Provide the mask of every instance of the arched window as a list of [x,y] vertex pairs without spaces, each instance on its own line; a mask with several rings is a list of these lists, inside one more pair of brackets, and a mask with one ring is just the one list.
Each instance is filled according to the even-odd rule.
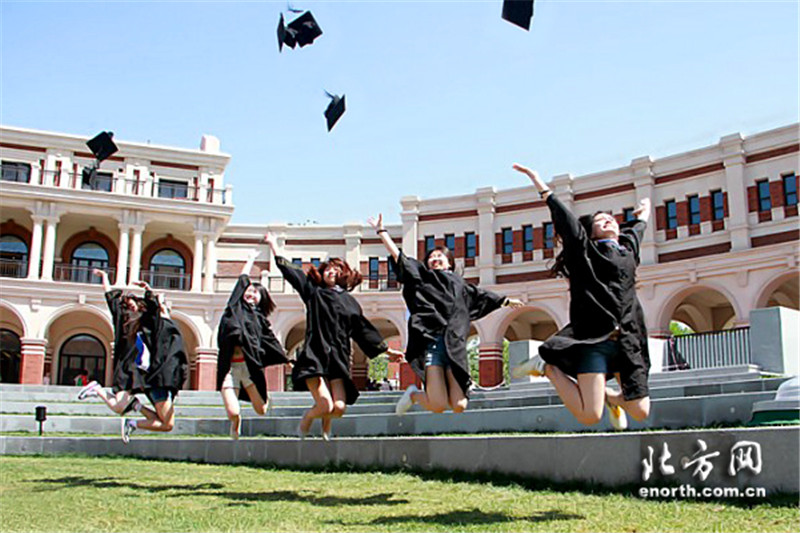
[[0,329],[0,382],[5,383],[19,383],[21,359],[21,343],[20,338],[17,334],[10,330],[4,329]]
[[108,270],[109,266],[109,255],[106,249],[101,245],[95,242],[87,242],[77,247],[73,252],[70,261],[71,268],[70,281],[81,283],[102,283],[99,277],[92,275],[92,270],[96,268],[104,270]]
[[86,334],[79,334],[70,338],[61,348],[59,358],[59,385],[76,385],[76,379],[85,369],[88,373],[88,381],[96,380],[100,383],[104,383],[106,355],[105,347],[96,337]]
[[20,278],[27,276],[28,254],[28,246],[23,240],[14,235],[3,235],[0,239],[0,276]]
[[172,249],[162,249],[152,256],[149,267],[150,273],[150,283],[152,287],[157,288],[180,290],[185,290],[185,269],[186,267],[184,258],[176,251]]

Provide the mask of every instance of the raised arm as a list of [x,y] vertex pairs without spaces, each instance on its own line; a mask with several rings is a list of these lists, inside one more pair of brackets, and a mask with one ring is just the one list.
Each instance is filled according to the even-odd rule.
[[93,274],[98,276],[101,278],[105,293],[112,290],[107,273],[105,271],[98,269],[93,269],[92,272]]
[[651,206],[650,197],[641,199],[636,209],[634,210],[633,215],[635,218],[643,222],[647,223],[649,220],[651,212]]
[[528,176],[542,199],[546,200],[552,193],[548,186],[545,183],[539,176],[537,172],[517,163],[513,163],[512,168]]
[[288,261],[282,256],[273,236],[271,233],[267,233],[264,240],[271,250],[274,261],[284,278],[298,293],[304,301],[308,298],[311,290],[311,283],[303,269],[296,266]]
[[389,253],[396,262],[400,253],[400,252],[397,246],[391,238],[388,232],[384,227],[383,223],[382,214],[379,214],[377,220],[372,217],[368,218],[368,222],[374,229]]
[[247,259],[241,270],[240,275],[244,274],[249,275],[250,272],[254,264],[256,257],[261,253],[256,249],[250,251],[248,255]]

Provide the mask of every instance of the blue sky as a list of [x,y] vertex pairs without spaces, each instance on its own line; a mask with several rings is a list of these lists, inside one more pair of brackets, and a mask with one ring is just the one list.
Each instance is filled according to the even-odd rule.
[[[428,197],[471,193],[480,186],[507,188],[526,184],[510,167],[515,160],[531,165],[548,178],[563,173],[578,175],[623,166],[642,154],[658,157],[715,143],[720,136],[738,131],[746,135],[798,121],[798,1],[771,2],[537,1],[530,33],[500,19],[501,1],[367,1],[293,2],[293,7],[312,10],[324,32],[314,45],[278,53],[275,31],[284,2],[150,2],[0,1],[0,7],[0,123],[90,136],[108,128],[121,140],[196,148],[205,132],[219,137],[223,151],[233,155],[225,179],[234,186],[235,223],[303,222],[310,219],[326,225],[361,220],[382,210],[389,221],[399,222],[399,198],[407,194]],[[322,114],[329,101],[323,90],[346,95],[347,112],[329,134]]]

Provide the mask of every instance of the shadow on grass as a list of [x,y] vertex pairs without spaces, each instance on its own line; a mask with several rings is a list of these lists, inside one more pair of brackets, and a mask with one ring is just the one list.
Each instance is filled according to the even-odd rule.
[[417,514],[383,517],[367,522],[356,523],[341,521],[334,522],[345,526],[362,525],[384,526],[415,523],[434,524],[447,526],[458,525],[483,525],[523,521],[532,522],[544,522],[574,520],[584,520],[585,516],[576,514],[564,513],[558,510],[553,510],[536,513],[528,516],[516,516],[495,512],[484,512],[478,509],[461,510],[431,515],[421,515]]
[[361,498],[357,497],[316,496],[294,491],[248,492],[241,492],[215,491],[213,492],[189,492],[175,495],[190,497],[204,496],[224,498],[232,501],[231,506],[238,506],[261,502],[302,502],[323,507],[333,507],[345,505],[361,506],[366,505],[398,505],[410,503],[407,499],[391,499],[395,495],[391,493],[383,493]]
[[[92,478],[77,476],[68,476],[63,478],[50,479],[46,478],[33,480],[28,480],[29,483],[42,483],[55,484],[60,485],[49,490],[60,490],[65,488],[80,487],[105,488],[127,488],[155,493],[178,490],[193,491],[197,490],[218,489],[224,488],[224,485],[217,483],[208,483],[188,485],[147,485],[130,482],[124,482],[116,481],[114,477]],[[47,490],[43,486],[38,491]]]

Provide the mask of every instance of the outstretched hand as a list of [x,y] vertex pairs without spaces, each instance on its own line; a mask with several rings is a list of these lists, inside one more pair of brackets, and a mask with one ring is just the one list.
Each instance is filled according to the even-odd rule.
[[517,309],[525,306],[525,303],[518,299],[508,298],[507,297],[505,304],[506,307],[511,307],[509,308]]
[[92,274],[102,277],[107,276],[107,273],[104,271],[100,269],[95,268],[92,270]]
[[638,219],[645,221],[647,221],[649,218],[651,210],[651,206],[650,197],[645,198],[641,199],[637,207],[633,212],[633,216]]
[[366,220],[376,231],[384,229],[382,215],[380,212],[377,218],[377,219],[370,217]]
[[518,171],[527,175],[528,175],[532,180],[535,175],[538,179],[538,174],[536,171],[532,170],[525,166],[517,163],[514,163],[512,166],[513,169]]
[[135,281],[131,282],[131,284],[137,287],[139,287],[145,290],[146,291],[150,291],[152,290],[148,283],[144,281],[140,280]]
[[390,348],[385,352],[389,355],[389,362],[400,362],[405,361],[404,355],[405,355],[403,351],[398,350]]

